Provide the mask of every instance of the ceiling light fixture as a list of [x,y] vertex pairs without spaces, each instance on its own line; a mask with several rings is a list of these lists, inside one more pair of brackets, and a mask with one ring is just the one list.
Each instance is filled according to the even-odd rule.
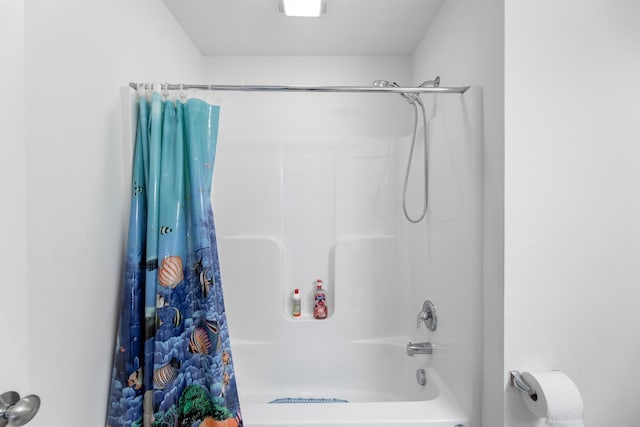
[[318,17],[322,14],[326,13],[327,5],[326,0],[278,0],[278,10],[288,16],[303,17]]

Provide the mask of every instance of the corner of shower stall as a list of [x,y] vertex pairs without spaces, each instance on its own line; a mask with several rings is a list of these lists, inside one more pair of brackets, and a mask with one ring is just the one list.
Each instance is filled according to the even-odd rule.
[[[482,185],[481,174],[482,114],[480,89],[474,88],[464,96],[424,98],[433,116],[430,127],[429,210],[426,221],[413,225],[402,219],[402,188],[410,140],[408,136],[261,136],[254,133],[221,135],[218,146],[213,195],[223,284],[243,416],[248,426],[305,424],[309,426],[388,425],[447,427],[476,425],[472,421],[479,399],[482,346],[481,267]],[[413,164],[407,193],[410,210],[418,209],[424,192],[422,165]],[[323,320],[313,319],[313,281],[321,278],[327,287],[329,316]],[[438,330],[416,329],[416,317],[426,299],[434,300],[439,316]],[[433,343],[434,355],[407,356],[408,341]],[[297,287],[302,295],[302,317],[291,316],[291,292]],[[423,158],[419,146],[414,159]],[[419,384],[421,370],[427,383]]]

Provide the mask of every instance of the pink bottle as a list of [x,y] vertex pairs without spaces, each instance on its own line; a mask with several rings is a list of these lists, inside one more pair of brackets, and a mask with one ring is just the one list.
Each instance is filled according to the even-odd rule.
[[316,287],[314,294],[314,311],[313,311],[315,319],[325,319],[328,315],[328,311],[326,293],[325,289],[323,289],[323,281],[319,279],[315,281]]

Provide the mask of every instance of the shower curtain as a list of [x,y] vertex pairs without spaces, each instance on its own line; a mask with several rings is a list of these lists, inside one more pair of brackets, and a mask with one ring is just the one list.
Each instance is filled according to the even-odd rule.
[[210,196],[220,108],[198,99],[170,101],[155,91],[140,96],[131,193],[132,198],[118,333],[114,359],[107,419],[107,427],[136,426],[204,427],[242,425],[223,297]]

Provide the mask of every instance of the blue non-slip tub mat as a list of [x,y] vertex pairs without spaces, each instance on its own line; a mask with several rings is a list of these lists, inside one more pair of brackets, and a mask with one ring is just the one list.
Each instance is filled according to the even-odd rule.
[[269,402],[270,404],[287,403],[348,403],[348,400],[332,398],[296,398],[286,397],[284,398],[279,398]]

